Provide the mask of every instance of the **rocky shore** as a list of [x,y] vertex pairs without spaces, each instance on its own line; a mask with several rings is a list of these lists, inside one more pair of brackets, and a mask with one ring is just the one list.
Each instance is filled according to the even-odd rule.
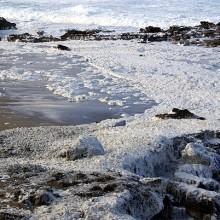
[[[55,37],[51,35],[47,36],[43,31],[38,32],[34,35],[28,33],[18,34],[13,34],[8,36],[7,39],[10,42],[16,42],[14,41],[29,43],[27,42],[35,43],[56,41],[77,40],[95,41],[108,40],[132,40],[136,39],[140,41],[140,43],[156,42],[169,41],[176,44],[180,44],[185,46],[194,45],[209,47],[216,47],[220,45],[220,23],[215,24],[211,22],[205,21],[201,21],[199,25],[195,26],[177,26],[179,25],[170,26],[167,30],[157,27],[150,26],[143,28],[141,28],[139,32],[135,33],[117,33],[114,31],[104,31],[100,29],[88,30],[78,30],[74,29],[65,31],[67,32],[59,37]],[[9,22],[3,18],[1,18],[0,23],[0,30],[15,28],[16,24]]]
[[[130,102],[122,107],[126,107],[140,98],[144,99],[146,95],[155,103],[142,114],[133,116],[124,115],[122,119],[112,119],[80,126],[46,126],[26,128],[18,128],[0,131],[0,220],[70,219],[113,220],[216,220],[220,219],[220,147],[219,88],[219,49],[220,25],[208,22],[202,22],[197,27],[173,26],[166,30],[159,27],[146,27],[135,33],[120,33],[98,30],[68,30],[60,37],[48,36],[44,32],[17,34],[10,35],[3,41],[1,62],[3,63],[0,73],[1,80],[9,79],[20,80],[48,80],[48,87],[57,95],[68,94],[70,99],[75,95],[77,87],[81,93],[84,87],[92,90],[84,94],[96,97],[100,88],[101,100],[107,101],[111,94],[116,94],[109,103],[124,102],[134,95]],[[178,47],[175,43],[186,46],[195,45],[202,47]],[[6,29],[16,27],[9,22]],[[160,44],[151,44],[151,42],[163,42]],[[79,64],[83,71],[76,69]],[[125,95],[119,98],[118,93]],[[17,44],[8,42],[21,42]],[[173,107],[172,112],[167,112]],[[82,40],[79,45],[78,40]]]
[[[144,132],[136,136],[136,142],[141,145],[131,148],[130,138],[123,143],[119,143],[124,139],[122,135],[114,136],[120,131],[126,135],[130,133],[129,129],[130,125],[119,127],[109,124],[103,123],[96,125],[73,127],[46,127],[8,130],[0,133],[0,166],[1,170],[0,177],[0,200],[0,219],[130,219],[151,219],[155,220],[188,219],[218,219],[220,215],[220,177],[219,173],[220,167],[220,132],[212,130],[183,135],[181,129],[187,124],[180,119],[178,127],[174,121],[168,121],[170,129],[177,129],[178,135],[171,138],[165,130],[168,123],[164,120],[158,121],[156,127],[165,136],[160,140],[147,130],[155,123],[150,119],[146,128],[139,124],[136,128],[142,128]],[[193,129],[197,130],[196,126],[199,121],[195,120],[191,125]]]

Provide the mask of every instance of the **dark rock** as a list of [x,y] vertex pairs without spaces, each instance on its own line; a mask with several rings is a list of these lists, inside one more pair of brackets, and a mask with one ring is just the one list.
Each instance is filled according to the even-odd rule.
[[168,37],[168,35],[166,34],[158,35],[154,34],[156,35],[145,35],[143,39],[143,42],[149,42],[147,41],[152,42],[156,42],[167,41]]
[[[8,41],[15,41],[37,43],[44,42],[72,40],[91,40],[95,41],[108,40],[136,40],[141,39],[140,43],[170,41],[170,39],[173,43],[180,44],[186,46],[192,45],[212,47],[216,47],[219,46],[220,29],[220,25],[209,22],[201,22],[201,25],[195,26],[194,27],[188,26],[179,26],[175,25],[170,27],[168,30],[164,30],[159,27],[148,26],[148,27],[140,29],[140,32],[136,33],[131,32],[127,33],[120,33],[122,34],[112,32],[104,31],[98,29],[86,30],[77,30],[75,29],[71,30],[67,30],[66,33],[61,36],[61,38],[57,38],[52,36],[45,36],[43,31],[37,32],[37,36],[32,35],[28,33],[21,34],[17,35],[11,35],[8,37]],[[58,45],[57,49],[64,50],[70,50],[62,46]],[[104,35],[103,32],[107,32]]]
[[72,30],[68,30],[65,34],[61,36],[61,40],[65,40],[69,39],[76,40],[85,40],[86,38],[90,38],[95,36],[97,34],[101,32],[101,30],[87,30],[83,31],[74,29]]
[[17,29],[16,28],[16,24],[14,23],[12,23],[6,20],[5,18],[1,17],[0,18],[0,30]]
[[53,190],[48,190],[40,191],[39,190],[32,193],[30,193],[30,195],[21,202],[26,205],[31,209],[33,209],[40,206],[49,206],[55,199],[60,197],[59,195],[53,192]]
[[33,43],[49,42],[55,41],[53,42],[58,41],[60,41],[60,39],[52,36],[52,35],[48,36],[45,36],[37,38],[37,37],[34,38]]
[[172,108],[172,113],[169,113],[156,115],[156,117],[163,119],[192,119],[205,120],[205,118],[201,117],[198,116],[186,109],[180,110],[182,109],[175,108],[173,110]]
[[23,33],[25,34],[17,34],[9,35],[7,38],[8,41],[10,42],[14,42],[16,41],[28,43],[28,42],[33,43],[49,42],[54,41],[60,41],[60,39],[52,36],[35,36],[28,33]]
[[57,47],[58,51],[59,50],[71,51],[71,49],[69,47],[59,44]]
[[19,41],[23,41],[22,42],[26,40],[26,41],[32,36],[28,33],[26,33],[17,35],[16,34],[10,35],[7,37],[7,40],[11,42]]
[[179,33],[189,31],[193,28],[192,27],[182,26],[170,26],[170,28],[166,31],[168,32],[172,35],[175,33]]
[[115,123],[114,127],[117,127],[126,126],[126,120],[122,120],[120,121]]
[[116,176],[110,174],[94,173],[88,174],[80,172],[73,172],[69,173],[54,173],[51,178],[47,180],[47,184],[51,187],[59,189],[64,189],[70,187],[84,184],[101,183],[109,183],[110,181],[114,181],[116,178]]
[[173,206],[171,201],[169,197],[166,195],[163,201],[163,203],[164,207],[162,211],[153,217],[152,220],[168,220],[172,219],[172,212]]
[[3,220],[26,220],[31,219],[27,216],[25,216],[21,214],[16,213],[12,213],[8,211],[0,211],[0,219]]
[[103,189],[103,190],[105,193],[112,192],[116,191],[117,186],[118,187],[116,183],[111,183],[113,184],[107,184]]
[[159,27],[149,26],[144,29],[140,29],[140,32],[143,33],[158,33],[164,31]]
[[214,23],[206,21],[201,21],[200,23],[200,27],[206,29],[215,28],[216,26]]
[[43,31],[39,31],[36,33],[40,36],[42,36],[46,33]]
[[185,207],[187,211],[191,216],[196,218],[197,219],[202,219],[206,216],[209,215],[213,215],[219,208],[218,199],[219,201],[219,195],[216,193],[213,194],[212,192],[201,190],[195,187],[189,188],[187,184],[182,184],[175,182],[169,182],[167,186],[167,193],[171,194],[173,196],[175,204],[179,206]]
[[210,47],[216,47],[220,46],[220,38],[218,39],[216,39],[204,40],[203,44],[205,45],[203,46]]
[[139,34],[127,33],[123,33],[121,34],[119,39],[124,40],[128,40],[139,39],[140,38]]
[[46,172],[47,169],[41,166],[42,165],[28,164],[21,164],[17,163],[19,164],[10,165],[7,170],[7,173],[11,176],[16,176],[25,175],[25,177],[37,176],[40,173]]
[[214,30],[205,30],[201,33],[205,36],[203,37],[213,37],[211,38],[215,37],[215,35],[216,31]]

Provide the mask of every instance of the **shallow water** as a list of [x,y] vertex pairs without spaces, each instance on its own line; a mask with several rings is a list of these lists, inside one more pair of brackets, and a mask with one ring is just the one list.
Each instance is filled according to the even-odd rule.
[[78,124],[94,122],[109,118],[117,118],[123,115],[133,115],[137,113],[142,113],[148,108],[156,104],[133,83],[125,79],[119,79],[91,65],[86,57],[75,55],[74,51],[70,52],[60,52],[51,45],[19,44],[12,44],[5,42],[0,51],[1,55],[0,60],[0,92],[7,95],[11,99],[17,101],[14,103],[10,103],[10,108],[30,116],[45,118],[57,122],[65,124]]
[[143,113],[145,109],[152,107],[153,102],[148,104],[142,105],[134,105],[130,108],[124,109],[118,106],[110,107],[109,105],[96,101],[87,101],[78,103],[74,102],[69,102],[62,97],[56,96],[46,88],[42,81],[0,81],[0,92],[4,94],[9,99],[4,105],[3,103],[1,108],[6,108],[21,115],[26,116],[33,119],[37,121],[58,125],[74,125],[90,123],[95,122],[99,122],[105,119],[114,118],[120,118],[122,114],[128,114],[132,115],[138,113]]

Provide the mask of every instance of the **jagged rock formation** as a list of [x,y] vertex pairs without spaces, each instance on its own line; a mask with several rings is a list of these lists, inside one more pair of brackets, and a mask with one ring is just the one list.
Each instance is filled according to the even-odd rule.
[[7,39],[10,42],[14,42],[19,41],[17,42],[34,43],[50,42],[53,41],[60,41],[60,39],[52,36],[45,36],[37,35],[39,36],[32,35],[28,33],[23,33],[25,34],[13,34],[8,36]]
[[170,27],[166,30],[161,29],[160,27],[156,27],[150,26],[143,28],[141,28],[139,32],[135,33],[116,33],[113,31],[103,31],[98,29],[90,30],[78,30],[74,29],[72,30],[68,30],[59,38],[51,36],[44,36],[42,32],[36,36],[27,33],[15,35],[15,34],[9,36],[7,41],[15,41],[36,43],[43,42],[57,41],[74,40],[93,40],[97,41],[104,40],[132,40],[134,39],[139,40],[143,43],[153,42],[170,41],[170,42],[187,46],[192,45],[204,46],[209,47],[216,47],[220,45],[220,23],[216,24],[204,21],[201,21],[200,25],[194,26],[195,27],[187,26],[179,26],[175,25]]
[[[120,171],[112,170],[102,170],[101,166],[99,171],[85,171],[82,167],[89,169],[91,162],[100,164],[101,158],[105,160],[106,148],[95,135],[87,135],[93,132],[94,126],[88,129],[84,127],[66,128],[48,128],[16,129],[0,133],[0,154],[1,158],[0,167],[0,219],[21,219],[40,218],[57,219],[63,218],[76,219],[102,219],[104,215],[108,219],[151,219],[155,220],[164,219],[217,219],[220,215],[220,157],[219,153],[220,141],[220,131],[207,131],[175,137],[166,142],[159,142],[160,149],[155,145],[148,153],[154,158],[155,153],[167,155],[166,164],[162,165],[167,171],[153,167],[154,175],[149,176],[151,172],[138,170],[134,160],[132,165],[136,169],[124,170],[122,166]],[[136,162],[143,165],[151,160],[145,161],[144,154],[142,158],[137,158]],[[70,158],[66,158],[67,154],[62,152],[71,152]],[[163,160],[145,166],[154,166]],[[65,157],[56,157],[64,154]],[[117,158],[111,163],[116,163]],[[85,164],[80,168],[80,163]]]
[[1,17],[0,18],[0,30],[17,29],[16,28],[16,24],[14,23],[12,23],[6,20],[5,18]]
[[205,118],[203,117],[198,116],[186,109],[183,109],[173,108],[171,113],[159,114],[155,116],[162,119],[192,119],[205,120]]

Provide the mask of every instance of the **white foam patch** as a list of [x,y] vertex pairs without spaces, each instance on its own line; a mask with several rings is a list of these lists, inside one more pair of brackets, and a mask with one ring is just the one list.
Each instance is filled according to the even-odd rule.
[[[154,100],[159,104],[159,108],[148,110],[149,115],[151,110],[155,116],[155,111],[161,112],[168,111],[173,107],[182,108],[187,108],[199,115],[210,118],[219,118],[220,88],[220,82],[219,78],[220,74],[220,48],[188,47],[173,45],[169,43],[144,44],[140,45],[136,41],[132,42],[128,41],[107,41],[97,42],[69,41],[64,43],[73,50],[69,52],[62,52],[53,48],[54,43],[47,43],[42,46],[35,44],[12,44],[5,42],[1,42],[2,50],[0,60],[3,65],[0,74],[0,78],[35,80],[46,80],[49,89],[58,95],[64,96],[72,101],[97,100],[110,105],[117,105],[126,108],[135,104],[145,104],[150,102],[150,100]],[[7,51],[3,49],[7,47]]]
[[45,43],[44,46],[36,44],[23,44],[21,43],[13,44],[5,42],[1,42],[1,54],[0,61],[2,65],[0,73],[0,78],[3,79],[46,80],[49,89],[58,95],[64,96],[72,101],[97,100],[112,105],[123,106],[125,108],[135,104],[144,104],[148,103],[152,100],[159,104],[159,108],[148,110],[149,115],[151,111],[154,115],[158,112],[168,111],[173,107],[189,109],[199,115],[209,118],[219,118],[220,88],[220,82],[219,78],[220,74],[220,48],[186,47],[171,44],[166,42],[153,44],[140,44],[136,41],[132,42],[128,41],[103,41],[99,42],[69,41],[64,44],[73,50],[69,52],[62,52],[53,48],[54,43]]
[[[94,67],[105,73],[110,77],[115,77],[120,81],[125,80],[134,86],[138,90],[157,102],[160,106],[160,112],[165,111],[169,111],[172,107],[187,108],[199,114],[209,117],[219,117],[220,89],[219,72],[220,74],[220,48],[215,48],[193,47],[194,46],[186,47],[180,46],[165,42],[152,44],[138,44],[136,41],[132,42],[125,41],[91,42],[80,42],[80,47],[78,43],[73,41],[68,44],[76,53],[86,57]],[[140,98],[140,92],[134,92],[132,96]],[[144,56],[139,57],[140,54]]]
[[14,80],[21,80],[34,81],[38,80],[45,81],[48,89],[56,95],[62,96],[68,99],[69,101],[80,102],[87,100],[97,100],[112,106],[123,106],[127,107],[133,105],[151,105],[151,100],[140,90],[136,84],[124,78],[118,79],[117,75],[111,74],[89,62],[88,59],[71,52],[61,52],[53,48],[52,43],[46,44],[44,48],[40,46],[32,44],[26,45],[21,43],[15,44],[11,44],[3,41],[3,44],[8,46],[8,50],[2,52],[2,56],[0,58],[0,62],[4,63],[3,69],[0,73],[0,79],[5,80],[9,79]]

